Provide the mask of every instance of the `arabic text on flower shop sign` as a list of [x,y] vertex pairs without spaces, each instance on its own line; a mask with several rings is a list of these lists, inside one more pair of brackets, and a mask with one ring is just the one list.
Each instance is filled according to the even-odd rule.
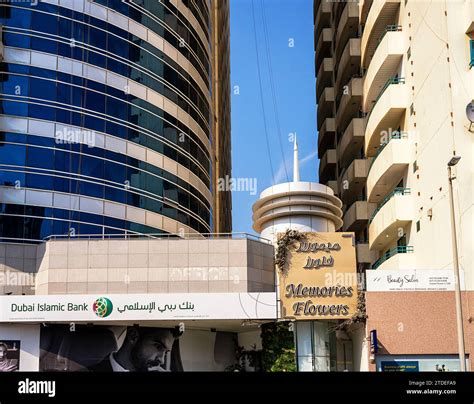
[[303,233],[303,240],[295,243],[290,248],[288,256],[288,271],[280,274],[280,295],[283,317],[295,319],[349,319],[355,311],[357,306],[357,284],[354,233]]

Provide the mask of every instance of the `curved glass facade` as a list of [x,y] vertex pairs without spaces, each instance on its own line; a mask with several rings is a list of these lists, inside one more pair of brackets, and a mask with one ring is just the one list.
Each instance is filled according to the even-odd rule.
[[182,0],[176,6],[168,1],[144,0],[125,1],[119,0],[75,0],[70,2],[44,1],[37,3],[0,3],[0,18],[4,58],[1,64],[0,159],[0,237],[5,240],[41,240],[52,234],[101,234],[195,232],[208,233],[214,230],[213,163],[211,65],[211,15],[206,0]]

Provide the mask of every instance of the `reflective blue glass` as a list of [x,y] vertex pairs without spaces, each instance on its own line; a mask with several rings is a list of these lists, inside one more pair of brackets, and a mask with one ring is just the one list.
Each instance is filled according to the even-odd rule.
[[[97,198],[130,205],[172,218],[199,231],[210,232],[212,212],[210,204],[202,193],[185,181],[169,172],[138,159],[97,146],[56,141],[52,136],[55,128],[47,130],[43,124],[36,130],[34,121],[30,121],[28,128],[34,135],[19,133],[0,133],[0,185],[8,192],[17,186],[29,189],[59,192]],[[205,145],[189,126],[146,100],[96,81],[65,73],[42,67],[3,63],[1,72],[2,114],[79,126],[81,135],[86,131],[104,133],[133,142],[162,154],[189,169],[210,188],[210,156]],[[129,78],[159,93],[188,113],[210,138],[209,91],[204,93],[189,73],[168,56],[151,44],[113,25],[65,7],[40,2],[35,8],[23,2],[15,5],[0,3],[0,20],[4,45],[44,52],[85,62]],[[51,234],[67,234],[73,229],[78,234],[120,234],[124,232],[163,233],[160,229],[119,219],[77,211],[38,206],[29,206],[2,203],[0,211],[0,238],[8,237],[40,240]],[[178,49],[191,62],[208,86],[210,62],[204,43],[185,17],[171,4],[145,0],[136,1],[134,7],[120,0],[99,0],[95,2],[110,7],[151,29]],[[205,21],[208,16],[207,7],[197,17],[207,37],[210,32]],[[178,46],[181,37],[194,51]],[[189,7],[196,12],[203,4],[190,2]],[[149,10],[158,20],[151,19],[142,10]],[[24,122],[13,125],[18,130],[26,127]]]

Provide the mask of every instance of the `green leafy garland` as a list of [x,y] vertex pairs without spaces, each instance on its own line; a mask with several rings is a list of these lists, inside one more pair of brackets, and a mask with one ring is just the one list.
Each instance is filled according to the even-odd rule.
[[287,260],[290,249],[296,241],[302,241],[306,239],[305,235],[296,230],[287,229],[284,235],[278,239],[275,259],[275,263],[282,274],[287,273],[288,269],[288,264]]
[[365,323],[368,317],[366,313],[366,305],[365,292],[359,288],[357,298],[357,305],[355,313],[348,319],[335,326],[333,330],[344,330],[348,328],[352,325],[361,323]]

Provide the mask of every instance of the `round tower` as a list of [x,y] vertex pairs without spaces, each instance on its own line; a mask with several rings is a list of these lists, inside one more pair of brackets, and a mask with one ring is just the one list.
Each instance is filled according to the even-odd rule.
[[295,137],[294,149],[293,181],[272,186],[266,189],[260,194],[260,198],[253,204],[253,227],[256,232],[260,233],[261,237],[271,240],[275,243],[278,233],[283,233],[288,229],[297,230],[301,232],[334,232],[342,227],[342,202],[334,194],[333,190],[327,186],[313,182],[300,182],[298,158],[298,145]]

